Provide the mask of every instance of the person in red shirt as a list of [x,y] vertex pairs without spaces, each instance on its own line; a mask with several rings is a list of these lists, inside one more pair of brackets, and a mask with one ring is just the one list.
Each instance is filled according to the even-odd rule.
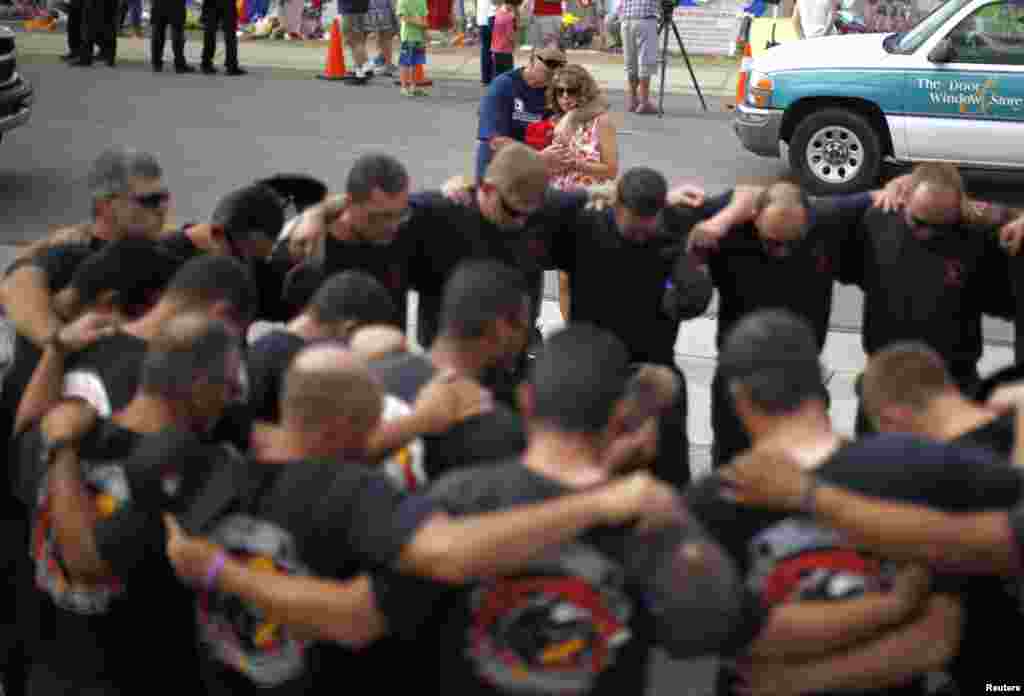
[[533,0],[532,18],[528,30],[527,43],[535,49],[559,44],[563,12],[561,0]]

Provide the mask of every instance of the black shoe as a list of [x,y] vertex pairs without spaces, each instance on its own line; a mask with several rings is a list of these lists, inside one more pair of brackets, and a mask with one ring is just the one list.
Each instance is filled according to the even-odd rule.
[[225,68],[225,74],[231,76],[240,76],[248,74],[248,71],[238,66],[233,66]]
[[70,66],[81,67],[88,67],[92,66],[93,62],[92,58],[86,58],[80,56],[72,60],[69,60],[67,64]]
[[116,59],[113,57],[105,57],[101,59],[110,67],[115,67],[116,65]]
[[75,61],[79,58],[79,54],[75,52],[70,52],[61,56],[61,60],[65,62],[70,62]]
[[208,75],[215,75],[219,73],[216,67],[212,65],[205,64],[201,66],[201,73]]
[[184,64],[175,64],[175,72],[178,74],[186,74],[195,73],[196,69],[190,65]]
[[162,73],[163,71],[163,65],[161,64],[153,64],[152,67],[152,71],[155,73]]

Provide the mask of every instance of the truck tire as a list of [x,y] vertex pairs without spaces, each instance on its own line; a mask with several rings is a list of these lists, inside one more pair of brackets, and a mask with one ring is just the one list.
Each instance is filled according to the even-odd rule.
[[874,186],[879,179],[882,161],[881,136],[866,117],[852,110],[836,107],[810,113],[797,124],[789,143],[790,166],[808,192],[819,195],[843,194],[864,191]]

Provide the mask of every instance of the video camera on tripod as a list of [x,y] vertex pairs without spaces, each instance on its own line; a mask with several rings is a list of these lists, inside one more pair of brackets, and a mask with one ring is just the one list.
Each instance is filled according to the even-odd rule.
[[664,116],[663,106],[665,81],[668,58],[668,42],[669,28],[673,32],[690,75],[692,83],[699,98],[704,111],[707,111],[707,106],[690,61],[680,33],[674,19],[675,8],[680,4],[677,0],[661,0],[661,16],[658,21],[658,31],[662,40],[660,57],[661,77],[659,88],[659,116]]

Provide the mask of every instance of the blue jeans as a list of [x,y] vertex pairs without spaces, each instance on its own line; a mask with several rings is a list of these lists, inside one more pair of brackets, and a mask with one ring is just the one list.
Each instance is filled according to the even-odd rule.
[[481,81],[483,85],[488,85],[495,76],[495,68],[491,50],[491,39],[494,22],[494,17],[490,17],[486,25],[479,25],[480,41],[480,59]]

